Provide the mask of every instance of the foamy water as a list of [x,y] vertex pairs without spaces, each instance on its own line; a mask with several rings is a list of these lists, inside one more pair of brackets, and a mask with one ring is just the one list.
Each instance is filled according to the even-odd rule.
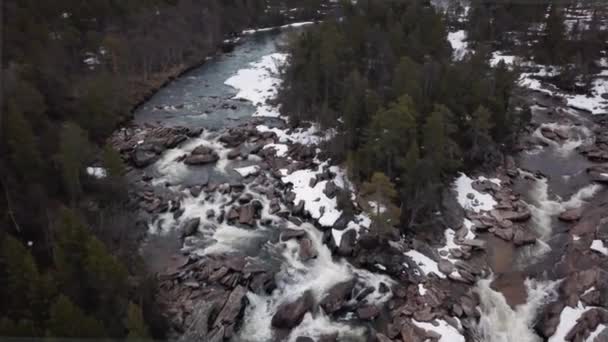
[[515,309],[510,307],[502,293],[493,290],[490,286],[492,278],[478,281],[475,290],[480,297],[480,302],[481,318],[475,329],[475,340],[481,342],[539,342],[543,340],[534,333],[533,326],[538,309],[555,298],[557,295],[556,289],[559,282],[555,281],[539,281],[526,278],[525,285],[527,292],[527,300],[525,304],[518,305]]

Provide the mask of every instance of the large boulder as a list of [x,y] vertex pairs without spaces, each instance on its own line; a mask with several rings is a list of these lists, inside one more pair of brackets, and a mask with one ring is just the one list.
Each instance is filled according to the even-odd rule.
[[350,229],[344,233],[341,238],[340,243],[338,247],[338,254],[342,256],[349,256],[352,254],[354,247],[356,243],[357,233],[354,229]]
[[271,325],[276,328],[287,329],[291,329],[300,324],[306,312],[310,311],[314,305],[314,298],[311,291],[306,291],[297,299],[294,301],[281,303],[271,321]]
[[253,226],[255,222],[255,209],[253,205],[252,204],[248,204],[239,208],[239,223],[241,224],[245,224],[251,226]]
[[133,154],[132,156],[132,160],[135,166],[139,168],[143,168],[148,166],[152,164],[157,161],[159,157],[158,154],[154,153],[154,152],[141,149],[137,149]]
[[192,218],[185,222],[182,228],[182,237],[184,238],[190,236],[191,236],[197,233],[199,225],[201,220],[197,217],[198,218]]
[[219,158],[218,154],[210,148],[204,145],[200,145],[193,150],[190,155],[189,155],[184,159],[184,163],[190,165],[202,165],[216,162]]
[[348,281],[342,282],[335,285],[328,291],[323,299],[322,299],[320,304],[324,311],[329,314],[333,313],[341,309],[345,303],[345,302],[349,300],[353,289],[355,285],[355,280],[350,280]]
[[222,309],[218,315],[215,321],[214,326],[218,326],[227,325],[234,323],[239,315],[241,315],[244,309],[246,300],[247,288],[239,285],[231,292],[227,300]]
[[559,214],[559,219],[566,222],[572,222],[577,221],[581,218],[582,214],[582,208],[576,208],[572,209],[569,209]]

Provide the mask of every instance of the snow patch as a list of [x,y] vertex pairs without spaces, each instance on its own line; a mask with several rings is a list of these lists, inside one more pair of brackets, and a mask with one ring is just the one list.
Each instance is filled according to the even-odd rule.
[[419,267],[425,275],[432,273],[436,274],[439,278],[445,278],[445,275],[439,271],[437,262],[436,262],[425,255],[415,250],[411,250],[407,252],[406,251],[405,255],[409,256]]
[[435,325],[429,322],[419,322],[413,319],[412,321],[415,325],[425,330],[432,331],[442,335],[438,342],[464,342],[465,340],[464,336],[454,327],[446,322],[445,320],[438,319],[434,321],[439,324]]
[[105,168],[99,167],[87,167],[86,170],[87,174],[95,178],[100,179],[107,177],[107,171]]
[[593,240],[592,245],[591,243],[590,249],[598,252],[607,256],[608,256],[608,247],[605,246],[602,240]]
[[453,59],[457,61],[461,60],[469,53],[468,44],[466,41],[467,37],[467,33],[463,30],[453,32],[449,32],[447,38],[451,45],[453,50]]
[[457,193],[457,199],[459,203],[464,209],[476,212],[480,212],[481,210],[488,211],[492,210],[497,203],[491,195],[486,193],[482,193],[474,189],[472,185],[475,180],[469,177],[465,173],[460,173],[460,176],[455,180],[454,187]]

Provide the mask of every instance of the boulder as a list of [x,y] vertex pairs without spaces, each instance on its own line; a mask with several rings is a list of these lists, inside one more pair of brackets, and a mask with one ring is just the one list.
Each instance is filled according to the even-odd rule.
[[187,140],[187,136],[186,135],[178,134],[176,135],[170,136],[165,142],[165,144],[164,144],[166,148],[173,148],[177,146],[186,140]]
[[352,254],[356,241],[357,234],[355,230],[351,229],[347,231],[342,235],[340,243],[338,247],[338,254],[342,256],[349,256]]
[[139,168],[143,168],[148,166],[152,164],[158,160],[159,156],[159,155],[153,152],[145,150],[139,149],[138,149],[133,153],[132,158],[132,160],[135,166]]
[[328,181],[326,184],[324,191],[323,191],[325,195],[329,198],[333,198],[336,196],[338,189],[336,185],[333,181]]
[[243,206],[238,209],[239,217],[239,223],[241,224],[245,224],[251,226],[253,226],[255,222],[255,210],[252,204],[248,204],[248,205]]
[[183,162],[189,165],[202,165],[216,162],[219,158],[218,154],[210,148],[204,145],[200,145],[193,150],[190,155],[185,158]]
[[577,221],[581,218],[582,214],[582,208],[573,208],[575,209],[570,209],[563,212],[559,214],[559,219],[566,222],[572,222]]
[[280,237],[281,241],[286,241],[295,238],[300,238],[307,235],[305,230],[303,230],[284,228],[285,229],[281,229]]
[[326,293],[325,297],[321,300],[320,305],[327,314],[331,314],[341,309],[344,305],[350,298],[353,289],[355,285],[355,280],[350,280],[348,281],[342,282],[335,285]]
[[292,212],[293,215],[296,216],[301,216],[304,214],[305,202],[302,200],[300,200],[297,205],[294,206]]
[[314,298],[311,291],[305,291],[297,300],[290,302],[283,302],[278,308],[271,321],[271,325],[276,328],[287,329],[291,329],[300,324],[306,312],[312,309],[314,304]]
[[536,236],[533,234],[529,232],[522,229],[518,229],[514,231],[513,241],[515,245],[520,246],[530,244],[534,244],[536,241]]
[[299,240],[299,251],[300,259],[304,262],[316,257],[317,255],[317,251],[315,250],[311,240],[306,237]]
[[373,320],[378,316],[380,315],[380,311],[378,307],[375,305],[364,305],[366,306],[359,307],[357,310],[357,314],[359,318],[359,319],[366,320]]
[[452,273],[455,269],[453,264],[448,260],[441,258],[438,263],[438,267],[439,271],[447,275]]
[[214,324],[217,327],[234,323],[239,315],[242,314],[245,307],[246,295],[248,291],[245,287],[239,285],[231,292],[226,302],[217,317]]
[[185,222],[182,228],[182,238],[188,237],[193,235],[197,233],[199,225],[201,220],[197,217],[198,218],[192,218]]
[[511,228],[507,228],[505,229],[495,229],[493,232],[495,235],[502,239],[506,241],[510,241],[513,239],[514,233],[513,229]]
[[280,211],[281,209],[279,199],[275,198],[271,200],[269,206],[269,212],[270,214],[274,214]]

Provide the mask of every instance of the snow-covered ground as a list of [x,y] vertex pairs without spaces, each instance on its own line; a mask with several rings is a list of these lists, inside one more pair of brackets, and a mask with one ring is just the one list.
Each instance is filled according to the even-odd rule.
[[260,61],[251,63],[250,68],[238,70],[237,74],[225,81],[225,84],[238,90],[237,95],[233,98],[248,100],[256,107],[256,111],[253,116],[277,117],[280,115],[278,106],[269,105],[268,101],[274,99],[277,95],[281,80],[279,76],[279,69],[286,62],[287,55],[283,53],[275,53],[261,57]]
[[453,59],[458,61],[463,59],[470,51],[468,47],[468,43],[466,41],[467,37],[467,33],[463,30],[453,32],[449,32],[447,38],[451,45],[453,50]]

